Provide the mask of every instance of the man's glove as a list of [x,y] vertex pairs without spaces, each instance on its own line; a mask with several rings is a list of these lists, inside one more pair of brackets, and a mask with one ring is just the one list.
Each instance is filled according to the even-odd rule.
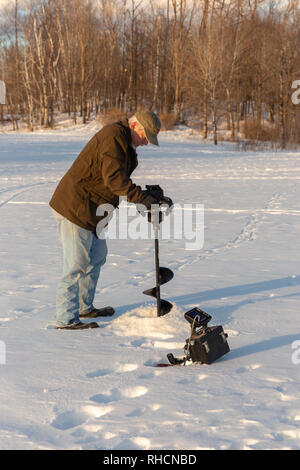
[[[148,211],[148,220],[151,224],[155,220],[156,222],[158,218],[158,223],[162,223],[163,214],[168,215],[171,209],[170,209],[173,205],[173,201],[169,197],[164,196],[163,189],[158,185],[146,185],[147,192],[156,200],[155,204],[159,206],[163,205],[168,207],[166,211],[162,212],[158,207],[152,210],[150,208]],[[145,213],[137,208],[140,214],[145,215]]]
[[150,195],[154,197],[159,205],[168,205],[169,209],[172,205],[173,207],[173,202],[171,199],[171,198],[164,196],[164,193],[162,188],[158,185],[146,185],[146,188]]
[[164,196],[163,189],[158,185],[146,185],[146,189],[148,193],[158,201]]
[[168,205],[169,209],[170,208],[173,206],[173,202],[171,198],[164,196],[159,200],[159,205]]

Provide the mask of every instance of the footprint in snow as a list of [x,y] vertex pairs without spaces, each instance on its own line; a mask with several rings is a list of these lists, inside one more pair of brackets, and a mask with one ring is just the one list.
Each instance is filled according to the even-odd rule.
[[130,413],[126,414],[126,417],[139,417],[143,415],[145,413],[146,409],[147,408],[139,408],[132,410]]
[[136,340],[135,340],[131,342],[131,346],[136,347],[141,347],[145,342],[145,338],[140,339]]
[[101,377],[108,375],[113,371],[109,369],[100,369],[93,372],[91,372],[87,374],[85,375],[90,378]]
[[123,395],[128,398],[136,398],[146,394],[148,392],[148,388],[144,386],[136,386],[138,387],[128,388],[123,391]]
[[142,437],[134,437],[134,438],[122,440],[118,445],[111,450],[125,450],[123,449],[130,450],[138,450],[136,449],[144,450],[151,449],[151,442],[149,439]]
[[86,418],[86,416],[84,412],[78,411],[78,412],[74,410],[70,411],[67,411],[57,416],[55,420],[51,423],[54,428],[61,430],[66,430],[75,427],[84,423]]
[[97,403],[109,403],[120,400],[122,397],[122,396],[118,389],[113,389],[107,394],[97,394],[91,397],[90,400]]
[[244,367],[238,368],[236,372],[239,373],[243,373],[248,372],[259,368],[263,365],[259,364],[254,364]]
[[64,431],[78,426],[83,424],[90,418],[98,418],[113,411],[113,407],[109,406],[98,406],[88,405],[82,407],[78,410],[72,410],[64,412],[60,414],[52,421],[51,425],[55,428]]
[[138,386],[136,387],[128,388],[121,391],[123,392],[121,392],[117,389],[113,389],[108,392],[109,393],[101,394],[97,394],[91,397],[90,400],[97,403],[103,403],[105,404],[113,402],[118,401],[124,398],[137,398],[141,396],[146,394],[148,391],[147,387],[142,386]]

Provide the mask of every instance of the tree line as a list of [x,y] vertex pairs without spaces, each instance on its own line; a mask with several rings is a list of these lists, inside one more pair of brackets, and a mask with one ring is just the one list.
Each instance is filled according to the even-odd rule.
[[300,105],[295,105],[292,99],[294,81],[300,80],[300,8],[298,0],[287,0],[284,5],[278,0],[29,0],[14,0],[2,13],[0,21],[0,79],[5,81],[7,92],[6,106],[0,106],[0,122],[8,114],[17,129],[20,117],[26,121],[30,131],[37,126],[54,127],[57,113],[68,113],[75,121],[85,123],[93,116],[113,112],[127,115],[137,109],[147,107],[159,113],[166,126],[173,122],[189,122],[200,128],[204,139],[211,132],[217,144],[219,126],[225,124],[233,142],[242,130],[247,138],[278,142],[283,149],[290,143],[300,143]]

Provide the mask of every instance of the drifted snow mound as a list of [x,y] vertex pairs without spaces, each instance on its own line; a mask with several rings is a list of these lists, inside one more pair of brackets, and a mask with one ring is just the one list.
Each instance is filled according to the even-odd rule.
[[139,307],[129,311],[112,321],[110,328],[114,330],[114,334],[122,336],[138,336],[163,339],[169,339],[177,336],[179,332],[183,330],[187,331],[187,324],[184,319],[183,312],[175,303],[170,313],[160,317],[157,317],[156,305],[145,306]]

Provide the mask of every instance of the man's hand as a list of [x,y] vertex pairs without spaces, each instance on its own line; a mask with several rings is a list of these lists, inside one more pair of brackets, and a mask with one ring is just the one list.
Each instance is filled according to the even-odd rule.
[[[144,216],[147,214],[148,216],[148,222],[153,223],[161,223],[163,219],[163,215],[168,215],[170,212],[173,205],[173,202],[171,198],[164,196],[162,188],[158,185],[146,185],[146,189],[149,195],[155,200],[147,210],[144,205],[137,204],[137,209],[140,214]],[[159,206],[164,206],[161,210]],[[162,210],[163,208],[166,210]]]
[[146,188],[147,190],[150,194],[153,197],[158,201],[164,196],[163,189],[158,185],[146,185]]
[[173,202],[171,198],[164,196],[164,192],[162,188],[158,185],[146,185],[146,188],[149,193],[156,199],[158,204],[161,205],[167,205],[169,209],[170,208],[173,206]]
[[169,209],[170,208],[173,206],[173,202],[171,198],[164,196],[159,200],[159,205],[168,205]]

